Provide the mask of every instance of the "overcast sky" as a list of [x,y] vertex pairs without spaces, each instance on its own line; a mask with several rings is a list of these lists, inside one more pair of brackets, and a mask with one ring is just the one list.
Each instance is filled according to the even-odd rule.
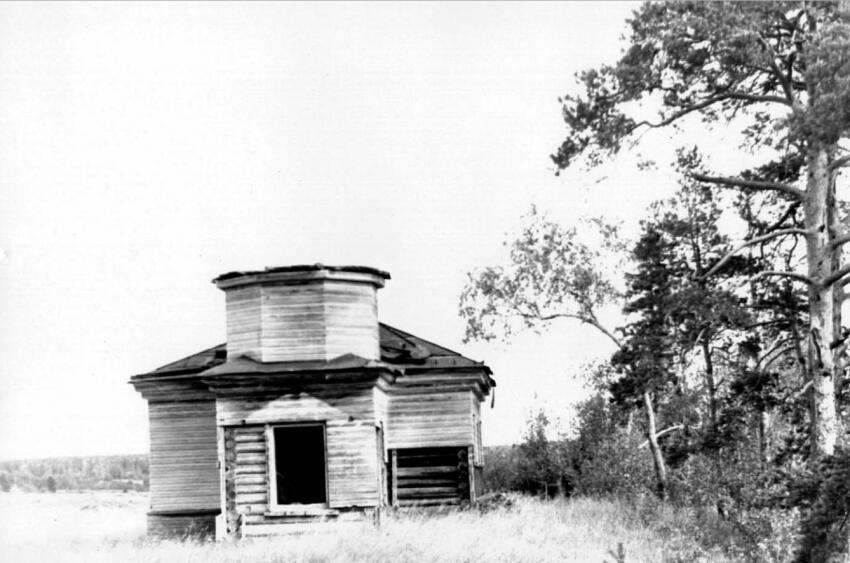
[[665,169],[641,174],[625,160],[589,173],[573,172],[556,177],[549,157],[565,134],[557,98],[574,88],[574,72],[616,58],[633,3],[468,4],[173,4],[169,3],[15,4],[0,4],[0,406],[0,458],[146,452],[147,404],[127,383],[129,377],[224,341],[224,298],[209,280],[225,271],[301,263],[360,264],[388,270],[393,277],[378,295],[381,320],[489,363],[498,382],[495,408],[484,414],[484,443],[509,443],[520,438],[528,411],[538,403],[564,419],[583,392],[573,376],[584,362],[611,352],[603,336],[567,323],[545,336],[525,335],[509,346],[461,343],[463,327],[456,305],[467,271],[504,260],[503,240],[533,203],[568,225],[584,214],[605,214],[635,224],[646,204],[672,190],[676,179]]

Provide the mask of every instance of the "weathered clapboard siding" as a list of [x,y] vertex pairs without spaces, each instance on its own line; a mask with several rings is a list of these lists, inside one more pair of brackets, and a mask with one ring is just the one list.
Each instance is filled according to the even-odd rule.
[[[379,425],[383,424],[385,435],[387,430],[388,420],[389,398],[386,391],[376,386],[373,389],[373,395],[374,409],[376,424]],[[386,435],[384,439],[386,442]]]
[[299,286],[270,286],[266,285],[262,287],[262,361],[282,361],[325,360],[325,330],[324,307],[322,302],[323,292],[323,282],[315,282]]
[[377,313],[376,285],[345,280],[312,279],[299,284],[257,280],[248,285],[226,288],[227,310],[228,354],[233,357],[244,355],[266,362],[329,360],[345,354],[352,354],[369,359],[380,359],[379,331]]
[[337,281],[325,281],[324,297],[326,328],[326,359],[332,359],[341,355],[351,353],[369,359],[380,359],[380,348],[377,303],[377,289],[374,285],[349,283]]
[[150,510],[147,520],[149,535],[183,535],[191,533],[210,533],[214,526],[215,517],[219,510],[219,476],[217,466],[215,419],[215,401],[149,402],[150,444]]
[[494,384],[489,368],[438,345],[378,322],[376,294],[390,274],[373,268],[314,264],[225,273],[212,281],[226,293],[227,347],[216,346],[132,378],[133,385],[151,403],[151,508],[148,525],[153,534],[209,530],[214,525],[217,538],[300,532],[323,526],[359,526],[379,521],[388,500],[402,504],[458,503],[473,500],[481,482],[479,423],[480,404]]
[[474,434],[472,428],[471,391],[459,391],[450,393],[437,392],[413,394],[390,394],[388,406],[388,423],[386,439],[389,448],[393,449],[450,446],[467,446],[474,443]]
[[[378,471],[375,444],[375,420],[374,395],[371,386],[346,390],[328,386],[300,392],[287,393],[271,397],[253,397],[246,399],[218,398],[217,423],[226,428],[232,427],[235,434],[230,448],[235,452],[235,502],[241,514],[269,511],[268,482],[262,482],[257,476],[269,476],[269,464],[265,432],[266,425],[311,422],[321,422],[325,424],[326,440],[328,506],[332,508],[357,507],[375,507],[378,503]],[[261,514],[250,523],[266,522],[267,517]]]
[[232,289],[226,293],[227,343],[227,350],[228,356],[235,357],[246,355],[258,360],[262,359],[260,355],[261,341],[261,291],[259,286],[246,286]]
[[262,314],[262,352],[264,361],[328,360],[349,353],[369,359],[377,359],[379,355],[376,290],[373,285],[334,281],[319,281],[299,286],[285,285],[263,285]]

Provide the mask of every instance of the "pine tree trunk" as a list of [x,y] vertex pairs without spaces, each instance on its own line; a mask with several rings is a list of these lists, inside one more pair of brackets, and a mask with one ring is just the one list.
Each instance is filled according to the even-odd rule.
[[830,245],[836,224],[834,184],[831,180],[828,151],[819,143],[812,143],[807,154],[808,173],[806,195],[804,199],[806,228],[810,231],[806,238],[807,246],[808,276],[813,282],[809,288],[809,303],[810,325],[808,339],[807,372],[812,383],[811,422],[811,437],[812,455],[816,459],[833,453],[838,433],[835,398],[835,364],[832,343],[836,340],[835,321],[837,315],[834,288],[823,283],[835,270],[839,252]]
[[666,500],[668,490],[666,470],[666,466],[657,438],[657,428],[654,408],[651,395],[647,390],[643,394],[644,408],[647,419],[647,437],[649,446],[653,459],[656,475],[656,488],[659,499]]
[[768,454],[767,456],[768,447],[767,430],[769,423],[769,413],[765,410],[761,410],[759,413],[758,427],[759,449],[759,458],[763,466],[766,465],[768,461]]
[[709,398],[709,414],[712,427],[716,426],[717,420],[717,411],[716,386],[708,336],[703,337],[701,344],[705,363],[705,374],[707,387]]

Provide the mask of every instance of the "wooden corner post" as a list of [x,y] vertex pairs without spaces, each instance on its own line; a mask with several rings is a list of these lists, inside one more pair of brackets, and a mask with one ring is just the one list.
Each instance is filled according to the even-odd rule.
[[468,465],[469,485],[469,499],[470,503],[474,503],[476,498],[475,491],[475,482],[474,455],[473,446],[469,446],[467,454]]
[[390,503],[392,506],[396,506],[398,502],[398,467],[397,450],[393,449],[391,453],[391,472],[392,476],[391,481],[391,496]]

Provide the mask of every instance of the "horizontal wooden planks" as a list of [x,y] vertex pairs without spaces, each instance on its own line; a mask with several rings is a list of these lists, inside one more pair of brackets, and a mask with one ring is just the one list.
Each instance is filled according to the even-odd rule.
[[260,288],[256,286],[248,286],[227,290],[226,295],[227,339],[227,349],[229,357],[236,357],[242,355],[256,355],[259,351],[261,342],[260,335],[261,295]]
[[387,446],[392,449],[440,446],[465,446],[473,443],[474,437],[472,418],[472,393],[468,391],[457,392],[395,395],[389,395],[387,422]]
[[377,453],[375,449],[374,395],[372,387],[346,392],[330,384],[327,388],[304,392],[284,394],[273,398],[219,399],[217,410],[218,424],[224,427],[230,437],[225,444],[225,458],[234,460],[231,489],[236,510],[243,516],[243,534],[250,535],[255,532],[248,529],[279,521],[280,517],[266,515],[271,507],[269,475],[270,471],[267,426],[295,423],[316,422],[324,425],[325,430],[328,506],[332,508],[373,507],[378,503]]
[[263,361],[327,360],[349,353],[370,359],[379,359],[379,350],[376,293],[374,286],[341,282],[325,281],[301,286],[283,285],[263,286],[262,315],[262,333]]
[[220,426],[235,426],[245,424],[255,424],[315,421],[349,421],[374,426],[374,407],[371,388],[349,391],[341,388],[337,385],[329,384],[324,386],[316,386],[313,390],[280,394],[270,397],[242,398],[219,398],[217,408],[217,421]]
[[374,285],[326,280],[295,285],[274,283],[238,287],[227,289],[227,316],[228,352],[230,356],[247,355],[266,362],[328,360],[349,353],[369,359],[379,359],[380,354],[376,293]]
[[214,401],[149,403],[149,414],[151,439],[150,468],[150,484],[151,506],[153,510],[212,509],[219,508],[219,474],[217,466],[217,454]]
[[433,503],[454,503],[469,498],[468,489],[468,475],[467,448],[448,447],[446,448],[423,448],[395,450],[395,471],[396,503],[401,506],[409,506],[424,502]]

